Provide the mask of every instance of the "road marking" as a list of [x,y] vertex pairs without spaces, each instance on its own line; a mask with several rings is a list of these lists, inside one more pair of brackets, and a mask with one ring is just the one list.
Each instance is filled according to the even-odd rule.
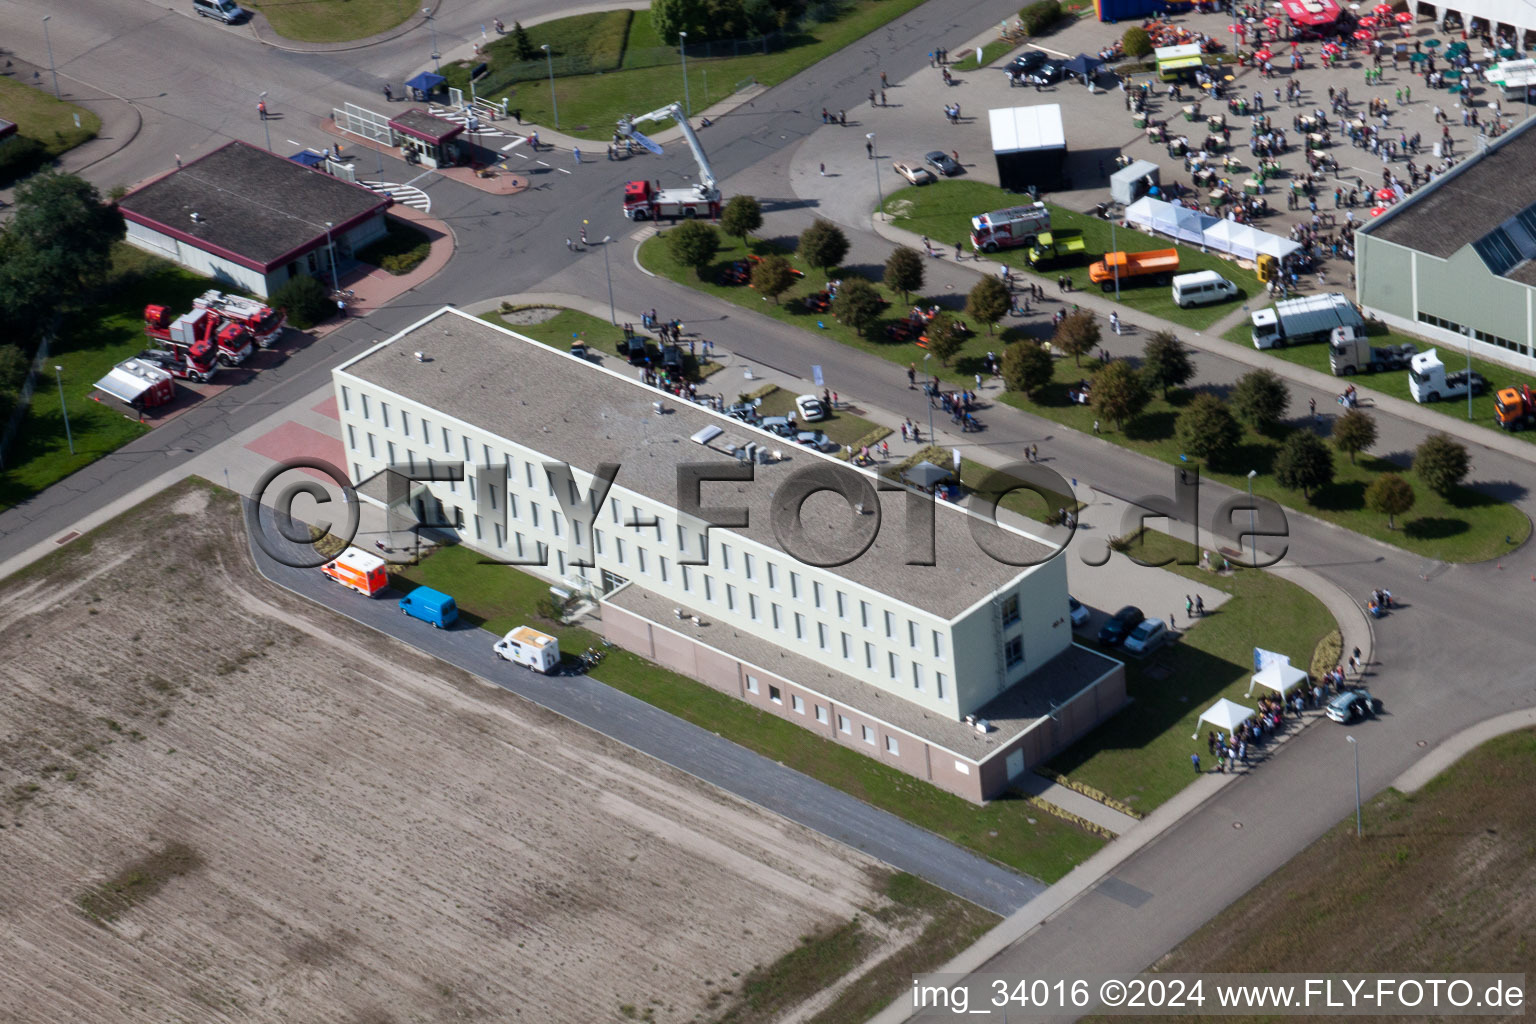
[[513,149],[527,141],[527,136],[514,138],[512,142],[500,148],[499,152],[506,152]]
[[404,184],[408,187],[412,187],[416,185],[416,183],[437,173],[435,169],[429,169]]
[[371,190],[388,196],[395,201],[428,214],[431,207],[431,197],[420,189],[408,184],[371,181],[361,181],[360,184]]
[[542,166],[547,167],[552,166],[541,159],[536,162]]
[[564,168],[556,168],[561,173],[569,174],[573,173],[568,169]]

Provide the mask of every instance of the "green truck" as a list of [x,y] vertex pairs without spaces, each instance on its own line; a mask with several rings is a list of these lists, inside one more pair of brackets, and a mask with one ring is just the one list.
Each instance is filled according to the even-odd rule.
[[1079,230],[1053,232],[1047,231],[1039,234],[1035,243],[1027,252],[1027,260],[1032,267],[1040,267],[1059,260],[1065,260],[1085,254],[1087,250],[1086,243]]

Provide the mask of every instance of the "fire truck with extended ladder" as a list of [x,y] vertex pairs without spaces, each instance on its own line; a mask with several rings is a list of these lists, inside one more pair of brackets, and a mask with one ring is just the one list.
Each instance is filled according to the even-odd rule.
[[665,107],[636,117],[627,117],[618,122],[618,133],[637,142],[651,152],[659,155],[663,152],[660,146],[635,129],[636,122],[660,121],[669,118],[676,120],[687,142],[698,167],[698,183],[688,188],[660,189],[647,180],[631,181],[626,184],[623,205],[624,215],[634,221],[672,217],[692,218],[703,215],[712,218],[718,217],[721,209],[721,196],[714,174],[701,145],[680,105],[675,102]]
[[240,365],[252,354],[254,347],[249,330],[238,323],[224,321],[211,310],[196,308],[172,320],[170,308],[159,305],[150,305],[145,308],[145,333],[174,355],[182,367],[166,365],[176,376],[205,381],[211,377],[218,364]]
[[240,325],[249,332],[256,345],[263,349],[270,348],[282,334],[286,319],[285,313],[265,305],[253,299],[223,293],[213,288],[194,300],[194,307],[211,310],[223,321]]

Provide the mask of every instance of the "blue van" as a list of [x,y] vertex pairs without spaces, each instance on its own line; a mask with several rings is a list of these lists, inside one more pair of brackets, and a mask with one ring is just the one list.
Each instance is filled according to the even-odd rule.
[[418,587],[399,600],[399,606],[402,613],[429,623],[436,628],[446,628],[455,622],[458,614],[454,599],[447,594],[425,587]]

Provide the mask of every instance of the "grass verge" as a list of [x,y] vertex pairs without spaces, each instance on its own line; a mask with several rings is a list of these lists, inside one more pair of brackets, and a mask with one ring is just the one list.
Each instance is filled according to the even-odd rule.
[[[1270,436],[1247,430],[1223,469],[1201,468],[1207,476],[1245,491],[1248,469],[1255,469],[1254,491],[1281,504],[1429,558],[1455,562],[1485,561],[1522,544],[1531,532],[1531,521],[1515,507],[1466,487],[1446,498],[1435,494],[1410,471],[1404,474],[1417,493],[1415,509],[1389,530],[1386,518],[1364,509],[1364,490],[1378,474],[1401,469],[1387,460],[1366,456],[1352,464],[1345,455],[1335,454],[1335,481],[1308,499],[1279,485],[1271,470],[1288,427]],[[1031,333],[1019,320],[990,337],[984,330],[968,340],[947,367],[936,367],[915,344],[885,341],[884,326],[904,315],[910,307],[881,285],[875,287],[891,302],[885,318],[862,337],[827,314],[810,313],[798,299],[823,289],[826,275],[810,270],[774,305],[749,288],[715,283],[731,258],[723,258],[699,276],[670,257],[664,234],[645,240],[638,253],[643,267],[679,283],[882,358],[908,364],[960,387],[972,386],[988,351],[1002,352],[1008,343]],[[1179,391],[1152,399],[1140,416],[1118,429],[1090,407],[1071,402],[1067,390],[1092,374],[1100,364],[1092,358],[1081,361],[1056,359],[1053,380],[1030,399],[1017,392],[1001,392],[995,400],[1086,434],[1100,420],[1102,438],[1170,464],[1184,464],[1175,435],[1176,419],[1195,392]],[[773,250],[767,243],[753,242],[751,248],[763,255]]]
[[339,42],[362,39],[385,32],[403,23],[423,6],[415,0],[370,0],[362,4],[349,0],[306,0],[302,3],[282,2],[278,0],[248,0],[243,6],[259,9],[277,33],[291,40],[316,43]]
[[[604,364],[624,372],[627,361],[618,355],[617,343],[622,339],[622,330],[605,321],[581,311],[563,308],[554,317],[537,323],[523,324],[507,319],[515,310],[482,314],[482,319],[563,351],[579,341],[605,357]],[[723,369],[723,364],[684,352],[684,374],[696,379],[704,379]]]
[[[149,345],[144,333],[143,309],[149,303],[166,304],[177,310],[191,309],[192,299],[208,289],[211,282],[122,242],[114,248],[112,266],[100,301],[69,315],[53,348],[50,362],[61,367],[65,405],[61,408],[59,383],[46,375],[40,380],[25,418],[0,475],[0,510],[13,506],[147,432],[148,427],[93,399],[94,384],[119,362],[140,352]],[[71,453],[64,423],[65,408],[75,451]]]
[[[1536,730],[1527,729],[1491,740],[1470,753],[1413,796],[1389,789],[1365,803],[1363,838],[1357,838],[1352,814],[1157,963],[1162,972],[1306,972],[1326,963],[1361,972],[1536,972],[1536,947],[1529,941],[1529,920],[1536,907],[1536,820],[1528,811],[1533,794],[1531,766],[1536,757]],[[1274,1018],[1214,1016],[1192,1019],[1227,1022]]]
[[[1056,881],[1102,846],[1102,840],[1033,810],[1021,799],[1007,796],[981,808],[848,748],[822,738],[786,720],[648,662],[629,652],[616,649],[591,674],[601,682],[854,796],[1002,864],[1048,882]],[[598,641],[590,630],[555,625],[538,614],[537,602],[548,593],[548,584],[512,567],[486,563],[466,547],[445,547],[398,574],[403,581],[442,589],[453,594],[464,618],[498,635],[520,624],[532,624],[559,637],[563,653],[580,652]]]
[[[1169,287],[1150,284],[1122,284],[1119,303],[1130,310],[1200,330],[1211,326],[1258,291],[1251,276],[1226,259],[1125,227],[1113,231],[1110,222],[1049,203],[1053,229],[1076,229],[1082,233],[1089,252],[1074,263],[1053,264],[1037,272],[1030,268],[1023,249],[1006,250],[984,257],[1046,281],[1052,294],[1056,294],[1056,278],[1069,275],[1076,290],[1100,289],[1088,279],[1088,264],[1113,248],[1130,251],[1178,248],[1180,274],[1213,269],[1239,286],[1239,296],[1224,303],[1188,309],[1174,305]],[[896,226],[931,238],[941,247],[963,241],[968,249],[971,217],[1029,201],[1027,197],[976,181],[942,180],[931,185],[904,188],[888,196],[883,208]]]
[[32,87],[11,77],[0,76],[0,111],[18,126],[17,135],[0,147],[0,186],[5,186],[29,174],[73,148],[95,137],[100,129],[100,117],[83,107],[57,99],[42,89]]
[[171,842],[127,865],[115,875],[77,897],[77,905],[84,914],[99,923],[113,922],[133,907],[151,897],[173,878],[191,873],[202,866],[202,859],[195,850],[181,842]]
[[[1223,578],[1196,565],[1169,564],[1165,569],[1188,579],[1190,594],[1219,590],[1231,596],[1219,609],[1212,610],[1192,628],[1181,629],[1180,639],[1141,659],[1117,650],[1107,652],[1126,663],[1127,693],[1134,703],[1049,762],[1048,768],[1095,788],[1145,814],[1184,788],[1191,779],[1190,753],[1206,754],[1202,741],[1191,741],[1200,713],[1221,697],[1242,701],[1252,670],[1252,649],[1257,645],[1289,656],[1293,665],[1308,667],[1318,644],[1338,627],[1322,602],[1297,586],[1261,570],[1239,570]],[[1198,553],[1191,545],[1162,533],[1144,530],[1127,552],[1150,564],[1168,557],[1198,560]],[[1147,616],[1165,619],[1175,612],[1181,625],[1188,627],[1182,608],[1144,608]]]
[[1023,43],[1016,43],[1000,38],[984,45],[979,63],[974,50],[968,51],[967,56],[950,64],[951,70],[955,72],[968,72],[987,67],[1012,50],[1023,46]]
[[387,234],[382,238],[372,243],[355,253],[358,260],[378,267],[393,275],[403,275],[414,269],[430,255],[431,240],[427,233],[409,222],[387,215],[385,219]]
[[[623,66],[615,71],[578,74],[556,78],[553,105],[548,81],[535,79],[480,95],[497,100],[506,95],[512,108],[519,109],[525,122],[554,126],[554,106],[558,104],[560,132],[587,140],[608,140],[619,117],[657,108],[683,98],[681,58],[653,66],[633,66],[664,46],[652,29],[649,16],[639,12],[630,22]],[[695,115],[753,82],[773,87],[919,6],[924,0],[852,0],[842,6],[844,13],[834,21],[809,24],[778,51],[727,57],[688,57],[688,94]],[[541,32],[565,32],[558,21],[527,29],[536,46]],[[444,67],[444,72],[456,85],[455,75],[467,80],[467,69]]]
[[[1536,377],[1475,356],[1471,360],[1471,368],[1489,380],[1490,392],[1472,399],[1470,421],[1490,430],[1500,430],[1495,420],[1494,391],[1506,386],[1527,385],[1536,391]],[[1379,322],[1368,322],[1367,331],[1374,346],[1413,344],[1422,352],[1436,347],[1449,372],[1466,369],[1468,353],[1423,338],[1392,331]],[[1376,374],[1358,374],[1348,379],[1362,392],[1373,392],[1412,402],[1408,371],[1402,370]],[[1273,357],[1326,374],[1330,373],[1328,345],[1307,344],[1267,350]],[[1420,406],[1434,417],[1445,416],[1468,422],[1468,404],[1463,397]],[[1251,332],[1249,324],[1240,324],[1221,334],[1225,340],[1252,347]],[[1536,444],[1536,431],[1523,431],[1511,435],[1528,443]],[[1340,377],[1338,390],[1342,392],[1347,383]]]

